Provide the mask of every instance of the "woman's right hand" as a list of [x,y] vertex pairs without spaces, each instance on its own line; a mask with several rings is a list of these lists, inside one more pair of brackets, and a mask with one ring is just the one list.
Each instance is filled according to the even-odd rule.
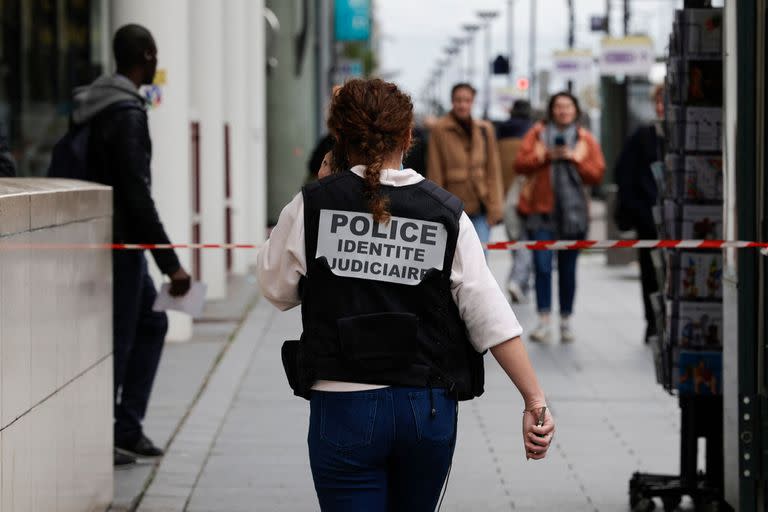
[[545,458],[554,436],[555,428],[555,424],[554,419],[548,408],[545,409],[544,416],[544,422],[542,426],[537,426],[540,413],[540,407],[533,409],[526,409],[523,415],[523,438],[526,456],[526,459],[540,460]]
[[545,396],[539,384],[524,345],[521,338],[518,336],[491,348],[491,352],[519,390],[524,400],[525,408],[523,415],[522,430],[525,453],[527,459],[541,460],[545,457],[553,437],[555,429],[554,420],[548,408],[544,412],[543,423],[541,427],[536,426],[543,408],[546,404]]

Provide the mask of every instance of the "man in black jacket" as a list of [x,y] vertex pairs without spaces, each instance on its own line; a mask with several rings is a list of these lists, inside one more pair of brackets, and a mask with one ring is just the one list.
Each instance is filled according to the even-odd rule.
[[[151,196],[151,145],[145,101],[138,88],[152,82],[157,68],[157,50],[154,39],[148,30],[138,25],[127,25],[118,30],[114,38],[113,48],[117,64],[117,75],[101,77],[91,85],[76,91],[73,120],[76,124],[89,123],[91,127],[88,161],[88,179],[113,187],[114,214],[113,221],[113,234],[115,243],[170,243]],[[113,257],[114,411],[115,465],[131,464],[139,457],[157,457],[164,453],[144,435],[141,424],[145,414],[168,326],[167,315],[152,311],[157,292],[148,272],[144,251],[114,251]],[[190,277],[181,265],[174,250],[153,250],[152,254],[160,270],[171,279],[171,294],[177,296],[186,294],[190,286]]]

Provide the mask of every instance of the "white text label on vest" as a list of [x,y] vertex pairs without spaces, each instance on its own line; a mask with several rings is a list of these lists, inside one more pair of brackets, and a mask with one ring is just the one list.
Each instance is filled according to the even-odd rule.
[[329,210],[321,210],[320,217],[316,258],[325,257],[333,273],[338,276],[357,278],[411,285],[418,285],[430,269],[442,270],[447,243],[447,230],[441,223],[392,216],[388,223],[376,223],[370,213]]

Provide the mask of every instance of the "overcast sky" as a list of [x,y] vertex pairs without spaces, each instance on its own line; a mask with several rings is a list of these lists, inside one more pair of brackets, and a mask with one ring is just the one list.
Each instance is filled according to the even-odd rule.
[[[494,55],[507,52],[507,0],[376,0],[376,14],[382,36],[380,71],[391,77],[390,73],[399,73],[393,79],[415,96],[421,92],[438,60],[444,56],[443,51],[453,37],[463,36],[462,24],[477,23],[477,10],[496,10],[501,14],[492,25]],[[539,69],[549,67],[553,51],[567,47],[567,0],[535,0],[538,5],[538,38],[537,60]],[[682,5],[682,0],[631,0],[633,14],[630,32],[645,32],[655,40],[658,54],[663,54],[671,28],[674,9]],[[514,0],[514,76],[527,76],[528,70],[530,0]],[[607,0],[575,0],[576,12],[576,47],[598,50],[602,34],[592,34],[589,29],[590,16],[604,14]],[[614,35],[619,35],[622,28],[622,0],[612,0],[613,10],[612,22]],[[476,38],[475,51],[479,58],[483,56],[484,38]],[[466,64],[467,56],[464,49],[461,55],[461,62]],[[475,81],[480,85],[479,62]],[[451,76],[457,76],[458,70],[452,65]]]

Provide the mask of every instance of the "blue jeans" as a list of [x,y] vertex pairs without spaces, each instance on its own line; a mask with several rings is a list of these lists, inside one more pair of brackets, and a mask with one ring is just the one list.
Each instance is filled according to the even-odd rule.
[[524,294],[528,293],[530,286],[530,277],[532,272],[533,262],[533,251],[524,248],[512,251],[513,262],[508,279],[508,281],[514,281],[521,289]]
[[[576,286],[576,267],[578,251],[557,251],[559,296],[560,312],[563,317],[572,315]],[[552,309],[552,251],[533,251],[535,274],[535,282],[537,301],[537,309],[539,313],[549,313]],[[555,235],[551,230],[537,230],[529,234],[533,240],[553,240]]]
[[[469,217],[474,227],[480,241],[484,245],[488,243],[490,239],[491,228],[487,221],[487,216],[483,214],[478,214],[474,215],[470,215]],[[487,260],[488,252],[484,246],[484,252]]]
[[485,244],[489,242],[490,238],[491,229],[489,225],[487,220],[487,216],[483,214],[477,214],[469,216],[469,217],[476,231],[481,243]]
[[457,402],[441,389],[390,387],[371,391],[353,392],[312,392],[308,441],[311,470],[321,509],[325,512],[420,512],[435,509],[452,460],[456,437]]

